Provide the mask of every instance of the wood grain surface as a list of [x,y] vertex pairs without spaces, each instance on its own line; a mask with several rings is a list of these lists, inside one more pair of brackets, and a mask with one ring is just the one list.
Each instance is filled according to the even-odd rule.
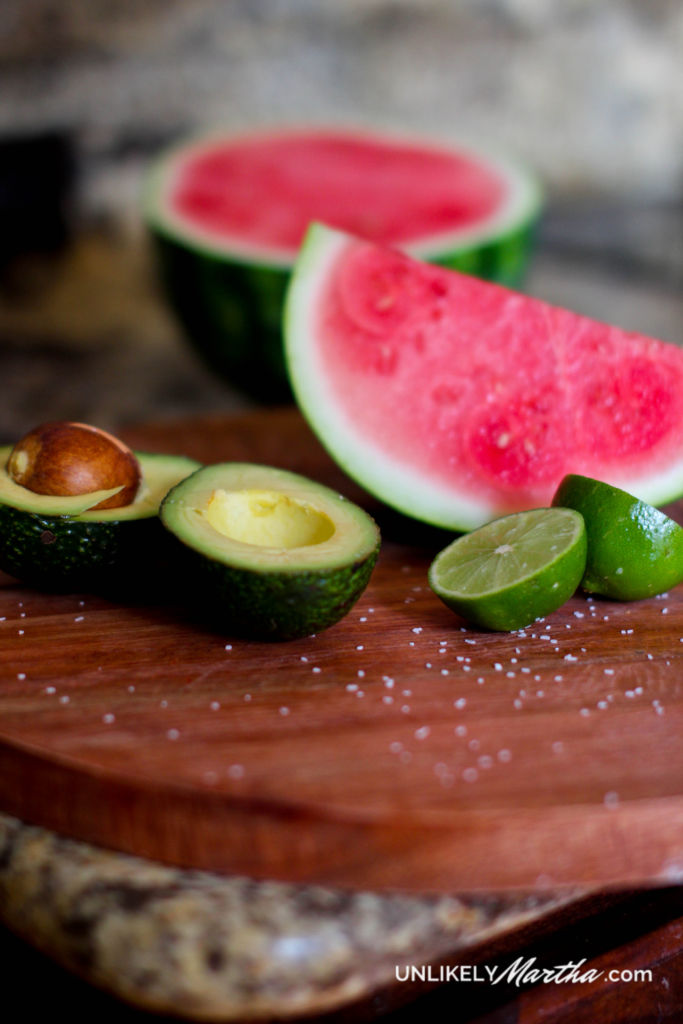
[[118,603],[91,594],[42,595],[4,577],[0,581],[0,809],[74,837],[184,866],[362,888],[434,891],[585,884],[664,883],[683,877],[683,750],[682,745],[683,587],[652,600],[623,604],[575,596],[562,610],[518,634],[491,634],[469,628],[443,606],[426,585],[429,561],[448,538],[417,529],[378,508],[332,465],[294,409],[146,426],[122,435],[138,448],[183,453],[208,461],[239,459],[285,466],[336,487],[374,512],[385,536],[380,559],[365,595],[344,621],[315,637],[283,644],[246,643],[208,628],[180,602]]

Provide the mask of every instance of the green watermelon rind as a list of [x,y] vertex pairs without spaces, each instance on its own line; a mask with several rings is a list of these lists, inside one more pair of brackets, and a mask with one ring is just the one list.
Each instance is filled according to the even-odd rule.
[[[164,199],[175,161],[226,138],[213,133],[172,148],[159,158],[147,179],[143,200],[143,215],[153,240],[164,289],[188,338],[207,365],[256,399],[274,401],[292,398],[283,353],[281,324],[284,301],[296,255],[217,240],[191,229],[172,214]],[[528,265],[543,199],[537,180],[523,166],[484,151],[482,147],[454,146],[497,168],[510,186],[508,202],[483,226],[445,233],[402,248],[416,257],[511,286],[520,285]]]
[[[500,502],[440,484],[429,476],[380,450],[361,432],[340,407],[328,377],[318,361],[315,322],[318,296],[323,293],[332,269],[346,246],[353,240],[350,235],[314,223],[308,230],[291,281],[286,300],[284,319],[285,353],[292,387],[298,407],[323,446],[338,465],[358,484],[384,503],[414,519],[447,529],[468,532],[511,510],[500,507]],[[683,494],[683,450],[680,458],[661,471],[610,477],[608,482],[653,505],[664,505]]]

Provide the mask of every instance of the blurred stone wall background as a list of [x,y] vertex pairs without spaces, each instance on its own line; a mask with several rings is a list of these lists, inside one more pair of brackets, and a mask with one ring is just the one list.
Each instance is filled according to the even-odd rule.
[[[683,4],[678,0],[133,0],[1,0],[0,13],[0,244],[17,205],[4,189],[2,143],[48,131],[70,140],[76,174],[68,208],[71,242],[50,265],[22,260],[0,282],[0,435],[13,436],[47,415],[87,419],[105,426],[148,417],[239,406],[241,398],[208,374],[186,347],[159,294],[145,248],[139,204],[142,178],[153,156],[166,144],[204,128],[242,129],[285,122],[340,122],[475,139],[509,151],[538,170],[549,200],[528,290],[593,316],[681,342],[683,255]],[[20,247],[26,234],[21,210],[10,243]],[[42,185],[53,171],[44,165]]]
[[82,195],[92,204],[117,202],[115,193],[135,178],[135,162],[172,138],[208,125],[235,128],[293,120],[358,122],[434,132],[448,138],[479,137],[513,151],[535,166],[552,189],[563,193],[597,191],[653,197],[679,195],[683,181],[683,4],[675,0],[278,0],[4,0],[0,8],[0,133],[49,126],[74,132],[82,162]]

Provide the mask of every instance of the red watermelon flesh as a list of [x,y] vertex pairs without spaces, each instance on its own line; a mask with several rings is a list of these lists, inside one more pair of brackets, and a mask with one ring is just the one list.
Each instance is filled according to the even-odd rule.
[[683,349],[599,322],[475,278],[416,261],[406,255],[315,225],[304,247],[290,292],[286,321],[288,365],[298,403],[329,450],[361,484],[390,504],[418,518],[455,528],[470,528],[504,512],[549,504],[561,477],[570,472],[601,478],[655,503],[667,500],[683,490]]
[[239,242],[294,257],[310,220],[320,220],[383,244],[402,245],[483,226],[498,215],[514,183],[506,171],[467,152],[349,132],[308,130],[297,133],[293,131],[235,139],[214,139],[189,150],[174,166],[173,180],[169,183],[166,201],[177,221],[211,239]]

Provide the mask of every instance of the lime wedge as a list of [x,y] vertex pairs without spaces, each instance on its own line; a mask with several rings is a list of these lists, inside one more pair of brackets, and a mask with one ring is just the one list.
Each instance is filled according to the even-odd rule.
[[512,630],[521,628],[557,609],[574,593],[583,575],[586,561],[586,534],[582,515],[567,508],[540,508],[504,516],[458,538],[437,555],[429,570],[429,582],[432,589],[448,607],[470,622],[491,630]]
[[585,521],[588,546],[586,569],[581,585],[586,591],[621,600],[636,600],[662,593],[683,580],[683,530],[676,522],[659,510],[623,490],[594,479],[578,475],[568,475],[561,482],[552,500],[553,506],[571,508],[581,513]]

